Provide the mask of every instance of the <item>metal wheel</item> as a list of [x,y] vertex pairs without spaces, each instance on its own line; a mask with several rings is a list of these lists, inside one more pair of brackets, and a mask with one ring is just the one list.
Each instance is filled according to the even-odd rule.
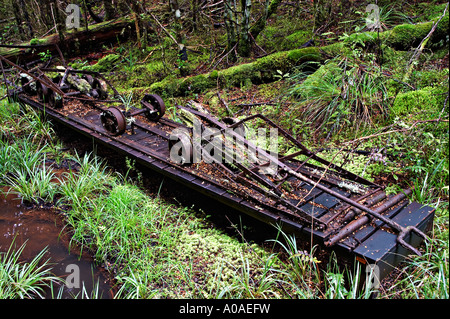
[[103,126],[110,134],[114,136],[119,135],[124,133],[126,128],[126,120],[123,114],[118,108],[114,107],[110,107],[100,115],[100,119]]
[[49,88],[45,85],[38,81],[36,83],[36,91],[39,98],[44,102],[48,102],[49,100],[49,92],[50,92]]
[[49,89],[49,92],[47,96],[49,105],[52,107],[57,108],[62,108],[63,106],[63,102],[62,98],[56,93],[52,91],[54,90]]
[[94,98],[106,99],[108,95],[106,91],[104,90],[100,81],[101,80],[99,80],[91,75],[87,74],[89,75],[85,75],[84,77],[88,82],[90,85],[92,89],[91,93]]
[[159,95],[153,94],[146,94],[141,101],[141,105],[148,110],[145,114],[148,119],[148,120],[156,122],[157,121],[165,114],[165,104],[161,97]]
[[36,85],[33,82],[31,78],[32,77],[22,76],[21,76],[20,80],[22,88],[23,91],[27,94],[31,95],[35,95],[36,94],[36,90],[34,89]]

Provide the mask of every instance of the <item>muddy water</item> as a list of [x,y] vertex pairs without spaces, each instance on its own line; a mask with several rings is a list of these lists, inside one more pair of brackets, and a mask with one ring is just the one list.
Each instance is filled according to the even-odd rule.
[[[26,242],[25,248],[21,256],[22,261],[29,262],[41,251],[47,246],[48,249],[42,260],[50,259],[53,274],[64,279],[63,283],[56,285],[53,289],[55,296],[59,292],[63,292],[59,297],[67,299],[80,298],[83,285],[88,296],[92,297],[94,288],[99,298],[113,298],[114,289],[100,267],[95,266],[93,259],[86,252],[82,253],[76,248],[71,247],[69,251],[70,237],[64,230],[64,224],[61,217],[52,210],[40,209],[28,209],[22,205],[16,195],[11,194],[5,195],[6,189],[0,189],[0,252],[6,252],[13,241],[16,249]],[[49,289],[46,293],[46,298],[52,298]]]

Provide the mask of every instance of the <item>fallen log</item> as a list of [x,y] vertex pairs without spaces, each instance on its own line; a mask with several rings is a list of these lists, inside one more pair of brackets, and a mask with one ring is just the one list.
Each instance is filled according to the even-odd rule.
[[127,39],[134,36],[134,20],[130,17],[126,16],[101,23],[90,25],[87,32],[84,28],[70,30],[65,33],[64,41],[60,41],[58,34],[52,34],[40,39],[33,39],[28,42],[17,45],[4,45],[0,44],[0,54],[8,59],[23,63],[35,60],[38,52],[47,52],[47,49],[53,55],[58,55],[58,47],[64,51],[65,56],[75,55],[87,51],[107,42],[113,41],[117,41],[117,38],[122,39]]

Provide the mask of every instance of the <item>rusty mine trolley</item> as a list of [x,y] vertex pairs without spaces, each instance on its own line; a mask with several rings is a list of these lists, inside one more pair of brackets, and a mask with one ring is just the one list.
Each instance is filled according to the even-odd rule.
[[[213,137],[225,139],[225,131],[234,148],[239,144],[244,150],[258,154],[258,161],[227,162],[211,152],[209,141],[193,142],[193,127],[165,118],[165,102],[157,95],[147,93],[141,101],[141,108],[126,107],[115,99],[108,100],[108,91],[117,98],[118,92],[100,73],[72,69],[68,67],[49,69],[36,67],[27,70],[0,56],[0,60],[9,64],[14,72],[5,72],[2,65],[3,76],[8,92],[8,98],[44,112],[47,117],[93,139],[97,142],[134,159],[139,163],[187,187],[266,223],[282,225],[286,230],[294,232],[303,240],[312,241],[325,249],[333,250],[340,256],[365,264],[378,264],[381,280],[410,253],[420,255],[418,247],[426,237],[425,233],[431,229],[434,216],[434,208],[410,201],[411,188],[390,197],[384,192],[382,187],[348,171],[322,158],[307,148],[290,134],[262,115],[258,114],[239,121],[228,118],[220,120],[201,110],[194,108],[195,104],[177,107],[179,111],[189,114],[199,122],[202,130],[209,126],[215,129]],[[297,151],[290,154],[276,154],[256,145],[245,137],[245,123],[255,118],[269,127],[275,128]],[[192,164],[192,154],[196,151],[203,155],[203,160]],[[269,174],[264,168],[270,163],[275,165],[276,171]],[[171,154],[184,154],[183,161],[175,162]]]

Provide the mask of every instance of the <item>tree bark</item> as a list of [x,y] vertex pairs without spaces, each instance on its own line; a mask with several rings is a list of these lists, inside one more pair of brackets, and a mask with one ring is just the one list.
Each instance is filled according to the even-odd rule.
[[18,4],[17,1],[13,0],[11,0],[12,8],[13,8],[14,16],[18,30],[19,34],[19,36],[21,39],[25,39],[25,33],[22,26],[22,18],[20,13],[20,9]]
[[19,0],[21,8],[22,8],[23,16],[26,24],[28,28],[29,34],[28,34],[30,38],[32,38],[34,37],[34,33],[31,24],[30,19],[25,2],[24,0]]
[[103,0],[103,3],[105,11],[105,20],[108,21],[114,18],[114,17],[116,13],[112,4],[112,0]]
[[243,57],[249,57],[251,52],[251,47],[252,49],[249,32],[250,26],[251,1],[252,0],[241,0],[241,6],[242,18],[240,22],[240,30],[238,50],[239,55]]
[[[95,47],[106,42],[115,42],[118,36],[128,39],[134,35],[129,32],[122,33],[123,30],[129,30],[129,27],[134,26],[134,20],[128,17],[125,17],[100,24],[96,24],[89,27],[89,32],[81,31],[67,34],[65,38],[65,42],[67,45],[66,50],[64,50],[64,54],[68,56],[86,52],[91,47]],[[21,63],[38,59],[37,52],[49,50],[52,54],[57,55],[57,51],[55,44],[62,47],[58,34],[52,34],[41,39],[39,44],[36,49],[26,48],[4,48],[0,46],[0,54],[9,59],[20,60]],[[29,45],[29,41],[28,43],[23,43],[23,45]]]
[[61,14],[58,6],[58,2],[57,0],[53,0],[51,8],[52,12],[52,16],[54,21],[56,30],[58,34],[60,44],[64,45],[64,40],[65,38],[64,33],[65,29],[65,25],[62,20]]
[[230,52],[230,57],[234,58],[235,59],[236,57],[233,51],[234,51],[238,41],[237,42],[237,37],[236,30],[237,22],[233,11],[235,8],[233,5],[233,1],[231,0],[225,0],[224,21],[226,29],[227,35],[227,47],[228,45],[227,51]]
[[263,31],[270,16],[276,12],[278,7],[281,2],[281,0],[266,0],[265,9],[263,14],[256,22],[256,23],[252,26],[250,31],[253,38],[256,39],[261,32]]

